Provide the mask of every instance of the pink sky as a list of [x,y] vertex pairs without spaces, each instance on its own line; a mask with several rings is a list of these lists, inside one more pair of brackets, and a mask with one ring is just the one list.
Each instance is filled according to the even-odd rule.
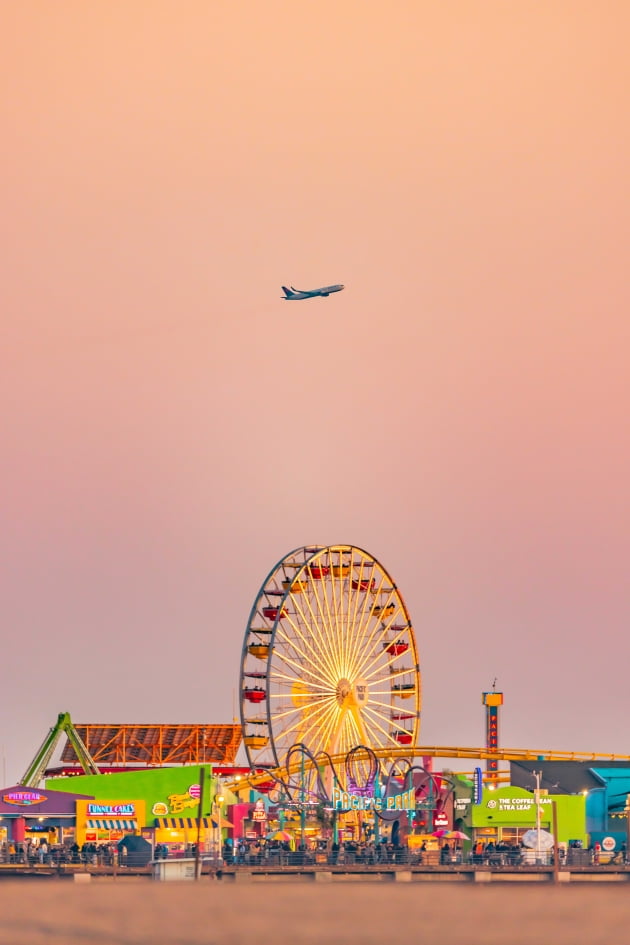
[[[630,6],[624,1],[540,0],[255,2],[21,1],[2,10],[0,279],[2,465],[0,565],[5,723],[1,747],[8,781],[18,778],[59,711],[68,710],[77,721],[227,721],[232,717],[242,639],[250,607],[267,570],[295,545],[342,542],[366,548],[394,575],[413,617],[424,671],[423,742],[473,746],[484,741],[480,692],[496,678],[506,694],[501,741],[508,746],[627,752],[630,580],[629,300],[630,130],[628,115]],[[306,287],[345,282],[341,295],[290,305],[280,300],[281,283]]]

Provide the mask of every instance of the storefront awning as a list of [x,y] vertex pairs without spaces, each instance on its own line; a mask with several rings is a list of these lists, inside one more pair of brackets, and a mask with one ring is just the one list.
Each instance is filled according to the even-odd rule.
[[119,818],[109,818],[105,819],[91,819],[87,820],[86,825],[87,829],[116,830],[134,830],[138,829],[138,824],[136,820],[132,820]]
[[[189,830],[196,829],[199,822],[197,818],[158,817],[155,820],[155,826],[162,829],[183,830]],[[216,820],[209,817],[205,817],[201,819],[201,826],[206,829],[216,828],[217,824]],[[232,824],[223,818],[221,818],[221,828],[232,828]]]
[[[155,820],[156,827],[164,829],[180,830],[193,829],[197,828],[198,824],[198,818],[157,817]],[[212,827],[211,818],[201,818],[201,827],[208,829]]]

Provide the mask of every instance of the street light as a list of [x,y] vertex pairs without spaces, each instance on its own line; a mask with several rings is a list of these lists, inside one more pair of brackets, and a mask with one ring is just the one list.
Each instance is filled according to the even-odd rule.
[[536,860],[539,865],[541,861],[541,838],[540,834],[541,828],[540,799],[540,789],[541,771],[533,771],[533,774],[536,780],[536,788],[534,793],[536,808],[536,829],[537,833],[536,848]]
[[213,828],[212,832],[213,838],[212,842],[213,848],[213,855],[215,859],[219,859],[221,851],[220,836],[221,838],[221,813],[222,805],[225,799],[223,795],[215,795],[212,804],[212,816]]

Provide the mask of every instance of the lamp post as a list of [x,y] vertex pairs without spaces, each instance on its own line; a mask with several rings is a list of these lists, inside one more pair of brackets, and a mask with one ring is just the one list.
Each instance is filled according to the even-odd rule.
[[306,816],[306,808],[305,804],[306,800],[305,789],[305,761],[304,752],[301,753],[301,795],[300,830],[301,839],[300,848],[303,854],[305,847],[305,838]]
[[224,801],[223,795],[219,794],[215,794],[212,804],[212,815],[213,827],[212,834],[213,858],[216,860],[220,859],[221,849],[221,817],[222,805]]
[[536,829],[537,833],[536,846],[536,860],[538,865],[540,865],[541,855],[540,831],[541,829],[540,802],[540,789],[541,771],[534,771],[533,773],[536,780],[536,788],[534,793],[536,808]]
[[204,767],[200,767],[200,790],[197,823],[197,841],[195,847],[195,876],[196,880],[200,880],[202,867],[201,848],[200,840],[201,834],[201,829],[203,818],[203,812],[205,793],[205,789],[206,771]]

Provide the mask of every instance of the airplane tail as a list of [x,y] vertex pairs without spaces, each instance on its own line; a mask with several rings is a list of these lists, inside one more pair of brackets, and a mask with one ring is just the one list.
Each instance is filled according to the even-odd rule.
[[285,286],[281,286],[282,289],[284,293],[284,297],[288,299],[289,298],[294,294],[292,290],[289,288]]

